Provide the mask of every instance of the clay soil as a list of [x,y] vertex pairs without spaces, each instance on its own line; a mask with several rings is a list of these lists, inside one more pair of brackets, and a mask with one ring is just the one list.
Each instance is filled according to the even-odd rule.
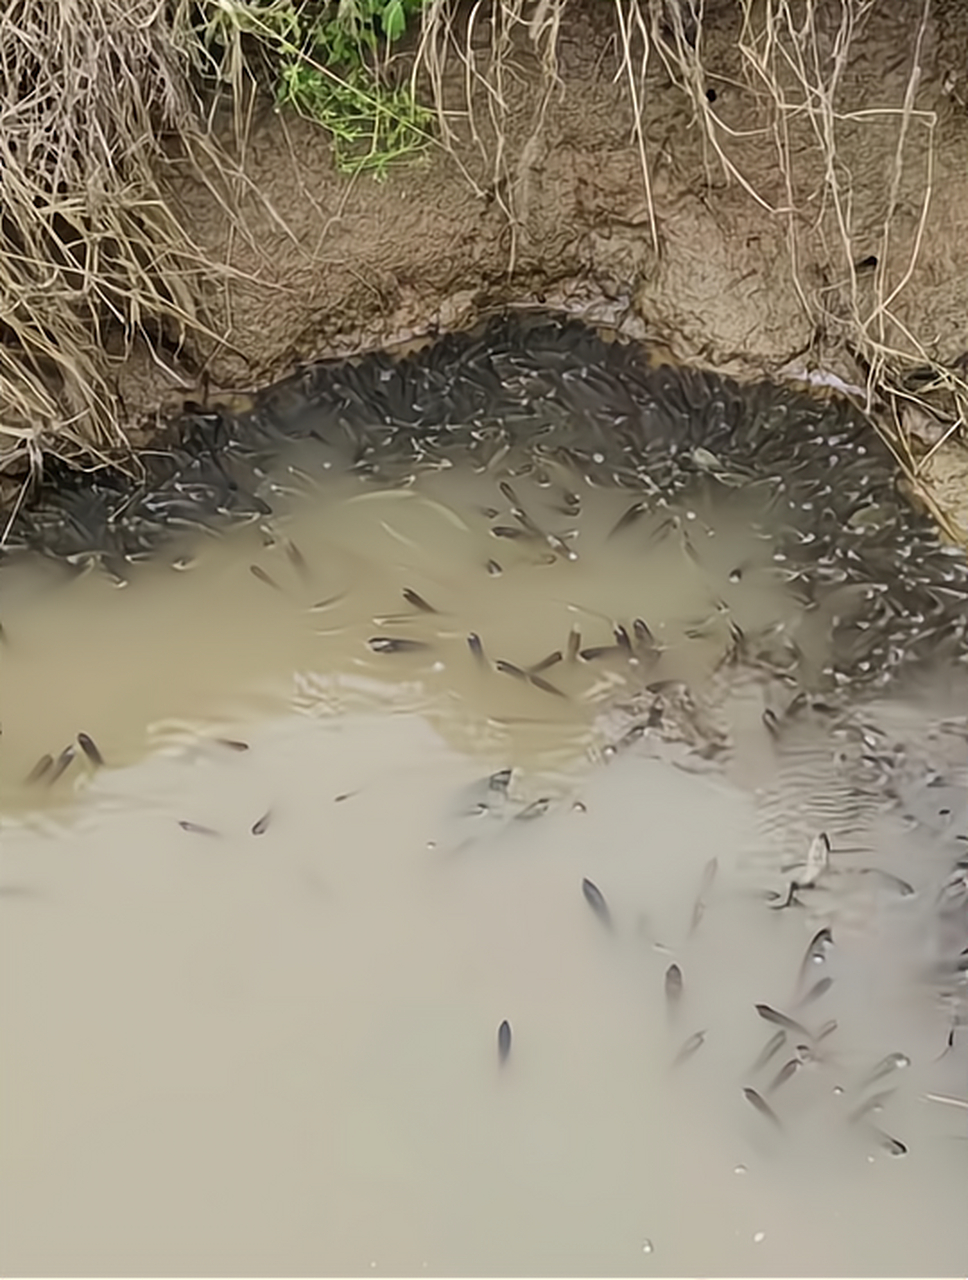
[[[821,369],[863,387],[865,366],[852,355],[848,262],[879,256],[887,293],[904,281],[878,334],[887,347],[955,364],[968,349],[968,25],[961,18],[961,0],[936,0],[921,39],[916,108],[934,114],[933,148],[919,123],[910,126],[895,187],[900,117],[876,112],[905,102],[922,8],[908,0],[884,0],[872,6],[838,90],[838,175],[850,213],[849,243],[845,244],[829,196],[814,120],[793,111],[785,122],[791,178],[780,169],[775,121],[764,95],[748,85],[739,49],[741,6],[731,0],[707,3],[702,49],[707,104],[727,171],[690,99],[653,54],[644,83],[644,145],[651,177],[651,216],[627,81],[622,78],[612,5],[576,0],[566,8],[557,47],[559,84],[551,89],[524,38],[504,65],[502,108],[496,122],[482,90],[476,98],[476,139],[467,122],[464,70],[453,57],[443,86],[457,143],[394,169],[386,182],[337,174],[326,135],[313,124],[259,102],[248,133],[244,165],[250,187],[236,196],[240,223],[234,227],[198,178],[183,174],[176,191],[201,253],[229,270],[225,285],[209,298],[211,328],[223,342],[190,341],[169,359],[170,374],[142,354],[119,371],[119,394],[131,419],[211,394],[248,390],[320,357],[386,346],[468,323],[494,307],[544,305],[566,309],[659,344],[676,359],[748,375]],[[856,306],[863,315],[874,303],[877,271],[858,273]],[[481,23],[477,53],[486,71],[488,35]],[[945,497],[967,514],[963,485]],[[826,10],[832,48],[839,4]],[[884,244],[882,226],[893,198],[890,241]]]

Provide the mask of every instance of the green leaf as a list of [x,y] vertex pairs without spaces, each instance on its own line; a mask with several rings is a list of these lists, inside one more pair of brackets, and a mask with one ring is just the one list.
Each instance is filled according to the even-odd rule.
[[405,30],[406,22],[402,0],[390,0],[382,12],[381,23],[388,42],[394,42]]

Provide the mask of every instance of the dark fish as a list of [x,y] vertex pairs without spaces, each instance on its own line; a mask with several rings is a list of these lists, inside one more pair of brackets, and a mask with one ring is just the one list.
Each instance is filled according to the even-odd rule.
[[51,771],[47,776],[47,782],[48,786],[53,786],[64,773],[72,762],[75,756],[75,751],[73,745],[69,745],[60,754],[55,762]]
[[408,639],[389,637],[372,637],[367,642],[368,646],[375,652],[384,654],[411,653],[429,650],[430,646],[425,642]]
[[767,1042],[750,1069],[752,1075],[766,1066],[785,1044],[787,1037],[785,1030],[778,1030]]
[[610,539],[629,527],[649,509],[648,503],[640,501],[631,505],[613,527],[607,536]]
[[803,1008],[820,998],[830,989],[833,984],[833,978],[828,976],[819,980],[811,987],[809,991],[798,1000],[795,1006],[798,1009]]
[[404,588],[402,591],[403,598],[410,604],[422,612],[435,615],[438,611],[416,592],[410,588]]
[[673,963],[668,968],[665,975],[665,991],[666,999],[669,1005],[675,1005],[681,998],[683,987],[683,981],[681,969],[677,964]]
[[803,1065],[801,1058],[793,1058],[784,1065],[766,1088],[766,1094],[772,1094],[777,1090],[799,1070]]
[[517,540],[534,536],[533,532],[527,530],[523,528],[518,528],[507,526],[492,526],[490,532],[494,537],[512,540]]
[[632,646],[631,639],[625,627],[617,624],[613,629],[617,647],[629,653],[632,653]]
[[498,486],[502,494],[507,500],[511,506],[520,508],[521,504],[512,487],[507,481],[501,481]]
[[502,574],[503,570],[500,564],[493,559],[489,559],[486,563],[487,572],[492,576],[499,576]]
[[778,1129],[782,1129],[782,1124],[774,1111],[759,1093],[751,1087],[743,1087],[743,1094],[747,1101],[765,1118]]
[[187,820],[179,820],[179,826],[188,833],[193,834],[209,836],[217,836],[219,833],[210,827]]
[[873,1068],[871,1072],[858,1087],[865,1088],[895,1071],[905,1069],[911,1065],[911,1059],[906,1055],[899,1052],[888,1054]]
[[301,552],[294,542],[286,538],[284,545],[286,552],[289,558],[297,572],[304,581],[308,581],[311,577],[311,572],[307,563]]
[[586,901],[600,921],[607,929],[612,930],[613,926],[611,914],[603,895],[595,884],[586,878],[582,882],[582,891]]
[[490,791],[498,792],[506,795],[513,773],[513,768],[506,768],[496,772],[489,777],[488,782],[488,787]]
[[633,634],[638,645],[642,646],[655,647],[656,643],[653,634],[643,619],[636,617],[633,621]]
[[53,767],[54,761],[52,755],[48,753],[41,757],[27,776],[25,780],[27,784],[32,784],[38,781]]
[[581,644],[581,635],[580,631],[577,627],[573,627],[569,633],[566,652],[566,657],[568,662],[574,662],[578,656]]
[[769,708],[765,708],[761,717],[763,723],[767,730],[773,738],[779,738],[781,731],[781,727],[780,722],[775,712]]
[[215,740],[218,744],[223,746],[230,750],[237,752],[243,752],[249,750],[249,744],[239,740],[226,739],[220,738]]
[[494,665],[496,670],[501,673],[523,680],[527,680],[527,674],[524,670],[509,662],[500,659],[495,661]]
[[916,892],[913,885],[899,877],[893,874],[877,868],[864,868],[860,870],[859,874],[864,875],[876,875],[896,887],[902,896],[913,896]]
[[251,574],[259,581],[273,589],[280,592],[283,590],[276,581],[263,569],[259,566],[254,564],[249,566]]
[[616,645],[611,646],[597,646],[591,647],[581,650],[579,655],[582,660],[588,662],[596,660],[606,656],[615,656],[623,651]]
[[673,1061],[673,1066],[679,1066],[695,1054],[705,1041],[706,1035],[706,1031],[699,1031],[688,1038],[681,1047],[677,1053]]
[[91,737],[83,731],[77,734],[77,741],[84,753],[93,765],[98,766],[104,766],[104,760],[97,746]]
[[798,987],[802,984],[808,969],[813,965],[819,964],[824,960],[827,947],[833,945],[833,936],[830,927],[822,927],[813,937],[806,950],[799,970],[797,982]]
[[527,821],[543,816],[547,813],[550,806],[550,799],[546,797],[542,797],[537,799],[529,804],[515,815],[515,819]]
[[507,1060],[510,1052],[512,1039],[512,1032],[510,1024],[507,1020],[503,1020],[498,1029],[498,1050],[499,1062],[503,1065]]
[[809,1040],[813,1039],[812,1035],[803,1025],[784,1014],[765,1004],[756,1004],[755,1008],[760,1017],[769,1022],[782,1028],[787,1031],[791,1031],[799,1037]]
[[478,661],[483,663],[485,660],[485,656],[482,643],[479,636],[476,633],[470,632],[467,638],[468,647],[473,655]]
[[527,668],[527,675],[532,676],[546,670],[562,661],[562,654],[560,650],[555,650],[539,662]]
[[529,673],[526,673],[526,677],[529,683],[540,690],[547,693],[560,698],[566,698],[564,692],[548,681],[544,680],[541,676]]
[[871,1132],[880,1146],[890,1155],[897,1158],[905,1156],[908,1152],[907,1146],[899,1140],[870,1125],[869,1127]]
[[271,817],[271,811],[267,811],[259,820],[257,820],[251,828],[251,834],[254,836],[260,836],[265,833],[269,825]]

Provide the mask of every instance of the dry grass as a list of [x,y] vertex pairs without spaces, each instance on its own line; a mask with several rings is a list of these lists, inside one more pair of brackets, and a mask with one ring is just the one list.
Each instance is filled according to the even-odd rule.
[[[897,303],[914,277],[932,202],[937,117],[916,106],[931,0],[911,0],[910,66],[906,89],[900,101],[859,108],[846,101],[845,80],[878,0],[736,0],[741,20],[736,46],[742,65],[743,88],[756,107],[740,132],[729,127],[709,98],[703,0],[612,0],[618,80],[626,87],[649,218],[649,234],[656,253],[660,248],[647,143],[651,90],[660,69],[687,99],[702,132],[708,171],[718,168],[729,183],[738,185],[755,205],[784,224],[792,277],[802,307],[828,348],[845,349],[866,373],[866,407],[916,490],[953,537],[959,535],[923,485],[923,473],[933,453],[968,422],[968,381],[963,370],[943,365],[901,318]],[[515,172],[504,142],[508,115],[505,90],[516,32],[533,46],[545,70],[548,93],[558,83],[556,43],[566,0],[498,0],[489,8],[477,0],[466,23],[456,29],[448,0],[429,0],[416,70],[426,70],[439,103],[448,58],[456,58],[464,68],[468,119],[475,144],[488,158],[510,222],[516,224]],[[870,239],[855,224],[855,197],[861,177],[852,172],[848,157],[858,155],[857,130],[894,130],[894,162],[883,210],[871,292],[859,280],[870,254]],[[898,262],[896,227],[903,185],[911,175],[920,194],[916,236],[908,254]],[[782,178],[783,198],[760,187],[741,161],[751,142],[771,150]],[[817,257],[818,244],[836,283],[822,288],[808,282],[802,264]],[[915,444],[908,425],[919,416],[929,418],[936,438],[927,455]],[[496,144],[488,154],[474,119],[480,100],[486,103]],[[475,50],[475,28],[487,20],[490,38],[486,56]],[[452,144],[454,132],[442,110],[439,119],[441,139]]]
[[201,325],[202,282],[210,275],[166,197],[159,175],[164,169],[169,137],[191,150],[200,144],[199,107],[189,88],[183,61],[157,0],[9,0],[0,13],[0,172],[4,197],[0,233],[0,466],[24,452],[36,462],[45,448],[98,455],[123,443],[109,386],[109,345],[121,360],[137,337],[145,338],[159,360],[161,330],[176,344],[188,327]]
[[[173,151],[190,158],[232,211],[243,177],[214,143],[209,108],[191,87],[201,78],[232,98],[238,150],[243,159],[250,107],[272,49],[289,48],[293,7],[287,0],[9,0],[0,14],[0,172],[4,184],[0,235],[0,468],[14,456],[39,461],[45,449],[98,456],[124,443],[111,394],[111,366],[140,338],[163,363],[162,333],[176,347],[190,330],[204,329],[203,299],[217,268],[200,257],[168,194],[165,178]],[[754,117],[737,134],[709,101],[703,0],[614,0],[602,9],[614,23],[615,77],[627,91],[655,251],[660,248],[647,139],[654,76],[662,71],[687,99],[704,140],[706,160],[785,228],[792,274],[802,306],[819,333],[853,353],[867,374],[867,408],[886,403],[885,429],[901,463],[917,484],[922,467],[906,430],[912,408],[929,412],[941,438],[953,434],[968,418],[968,386],[963,371],[944,367],[900,318],[897,302],[913,279],[931,206],[937,120],[916,105],[929,0],[913,0],[909,79],[902,101],[859,109],[845,101],[844,78],[876,0],[742,0],[736,48]],[[469,173],[468,138],[490,178],[488,190],[517,228],[520,190],[553,93],[563,91],[558,70],[558,40],[567,0],[425,0],[412,73],[414,94],[428,85],[435,112],[436,139]],[[858,261],[871,250],[854,225],[855,177],[845,159],[844,136],[858,129],[893,129],[895,160],[886,197],[873,277],[860,280]],[[544,86],[524,147],[509,145],[513,89],[534,74],[520,64],[522,47],[539,58]],[[913,171],[921,195],[917,233],[907,258],[898,262],[896,217]],[[742,162],[752,140],[774,153],[783,193],[761,190]],[[802,268],[820,241],[836,282],[820,289]],[[445,91],[457,67],[464,88],[460,130]]]

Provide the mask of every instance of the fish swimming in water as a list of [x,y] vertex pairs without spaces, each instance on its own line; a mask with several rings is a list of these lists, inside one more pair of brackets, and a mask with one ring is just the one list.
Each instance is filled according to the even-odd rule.
[[499,1026],[498,1031],[498,1049],[499,1063],[502,1065],[506,1062],[510,1054],[512,1039],[512,1031],[510,1023],[505,1019]]
[[582,889],[585,900],[601,923],[609,930],[613,930],[613,923],[610,911],[603,895],[600,890],[593,882],[586,878],[582,882]]

